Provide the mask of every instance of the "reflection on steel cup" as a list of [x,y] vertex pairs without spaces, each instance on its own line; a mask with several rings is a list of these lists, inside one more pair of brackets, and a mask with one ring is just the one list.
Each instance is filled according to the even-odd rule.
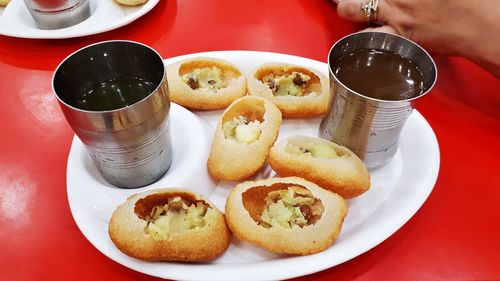
[[89,18],[91,13],[90,8],[89,0],[23,0],[26,6],[34,20],[38,28],[46,30],[65,28],[79,23]]
[[[405,123],[414,108],[414,102],[429,92],[435,83],[437,76],[437,69],[430,55],[422,48],[412,41],[396,35],[379,32],[361,32],[349,35],[336,42],[331,48],[328,59],[330,78],[330,91],[333,97],[327,113],[321,122],[319,130],[320,136],[347,147],[361,158],[369,169],[380,167],[389,162],[395,154],[398,148],[399,137]],[[335,62],[344,55],[357,50],[368,50],[373,49],[391,52],[411,61],[421,70],[423,76],[422,93],[416,96],[405,98],[397,97],[399,93],[394,93],[395,98],[391,100],[379,99],[368,96],[350,89],[335,73]]]
[[44,11],[55,11],[70,8],[80,1],[76,0],[33,0],[30,2],[34,3],[32,5],[38,9]]
[[[147,45],[129,41],[105,41],[85,47],[68,56],[57,68],[53,76],[52,86],[66,120],[83,143],[101,174],[110,183],[118,187],[133,188],[147,185],[156,181],[166,173],[172,161],[172,150],[169,121],[170,102],[164,65],[161,56]],[[88,103],[93,94],[92,103]],[[113,90],[121,87],[121,90]],[[133,84],[137,82],[139,86]],[[148,85],[145,90],[144,85]]]

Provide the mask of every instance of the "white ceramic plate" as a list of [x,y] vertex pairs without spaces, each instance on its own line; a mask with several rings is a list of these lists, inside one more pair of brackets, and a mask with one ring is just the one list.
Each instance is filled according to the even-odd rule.
[[4,8],[0,8],[0,34],[8,36],[23,38],[50,39],[59,39],[85,36],[104,32],[115,29],[130,23],[147,13],[157,5],[160,0],[150,0],[144,4],[134,7],[128,7],[120,5],[113,0],[90,0],[91,12],[91,16],[86,20],[76,25],[61,29],[51,30],[42,30],[37,28],[34,21],[22,0],[13,0]]
[[[358,198],[349,201],[349,212],[345,220],[340,236],[334,245],[322,252],[313,255],[296,257],[276,255],[233,238],[231,245],[225,254],[212,263],[192,264],[147,262],[131,258],[118,251],[114,246],[107,233],[108,222],[112,211],[132,192],[106,186],[91,166],[90,157],[86,156],[80,143],[75,138],[68,161],[67,185],[70,207],[76,222],[87,239],[101,252],[122,265],[143,273],[163,278],[189,280],[270,280],[285,279],[309,274],[323,270],[353,258],[367,251],[385,240],[410,219],[423,204],[432,190],[438,174],[440,161],[438,144],[432,129],[422,116],[415,110],[411,115],[402,132],[399,148],[393,160],[382,168],[371,172],[372,186],[370,190]],[[180,59],[196,56],[207,56],[223,58],[236,63],[247,75],[254,68],[260,64],[273,61],[286,62],[315,68],[327,75],[327,65],[317,61],[294,56],[272,53],[241,51],[225,51],[196,54],[168,59],[164,63],[169,64]],[[284,120],[278,140],[297,134],[317,136],[320,118],[304,120]],[[210,198],[219,209],[223,210],[226,197],[235,182],[219,182]],[[212,134],[221,111],[197,112],[209,121]],[[267,165],[255,178],[272,177],[272,170]],[[166,181],[162,179],[159,183],[143,188],[137,192],[160,186],[165,186]],[[174,138],[176,121],[173,117],[172,121]]]

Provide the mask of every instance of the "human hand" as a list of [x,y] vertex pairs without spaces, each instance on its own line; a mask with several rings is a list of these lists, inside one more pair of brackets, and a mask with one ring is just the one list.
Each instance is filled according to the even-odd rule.
[[[382,25],[369,29],[399,34],[416,42],[431,52],[448,55],[456,55],[468,58],[492,72],[495,76],[500,77],[500,32],[500,5],[494,0],[450,0],[446,1],[440,0],[379,0],[376,22]],[[341,18],[356,22],[365,22],[366,18],[361,8],[362,3],[368,0],[340,0],[338,4],[337,11]]]

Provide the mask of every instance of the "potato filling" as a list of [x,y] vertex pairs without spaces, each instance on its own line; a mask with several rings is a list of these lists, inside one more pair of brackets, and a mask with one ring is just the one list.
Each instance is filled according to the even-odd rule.
[[320,218],[323,211],[323,206],[320,200],[313,197],[309,190],[298,187],[292,186],[286,189],[283,189],[270,192],[265,199],[266,206],[260,218],[261,220],[260,225],[267,228],[278,226],[288,229],[299,228],[313,224]]
[[225,137],[229,139],[233,139],[240,143],[244,143],[249,144],[259,139],[261,132],[261,127],[260,129],[261,122],[257,120],[249,121],[245,116],[239,116],[225,122],[222,127]]
[[294,71],[290,74],[276,75],[272,73],[267,75],[262,78],[262,82],[268,85],[272,92],[274,96],[296,96],[300,97],[309,94],[307,91],[307,84],[311,77],[305,74],[298,72]]
[[200,88],[215,92],[215,91],[227,86],[227,83],[223,79],[223,74],[221,69],[215,66],[210,67],[196,68],[191,72],[184,74],[181,78],[191,89],[195,90]]
[[168,204],[154,206],[151,210],[150,214],[146,218],[147,224],[146,229],[146,233],[150,235],[154,240],[159,241],[168,239],[169,236],[176,233],[182,233],[197,228],[202,228],[207,224],[205,216],[209,208],[210,207],[200,201],[193,203],[186,200],[179,196],[176,196],[168,199]]
[[302,154],[309,155],[315,158],[334,158],[339,157],[339,156],[335,149],[329,145],[325,144],[316,144],[310,145],[306,147],[303,147],[288,143],[285,148],[285,149],[288,153],[297,154]]

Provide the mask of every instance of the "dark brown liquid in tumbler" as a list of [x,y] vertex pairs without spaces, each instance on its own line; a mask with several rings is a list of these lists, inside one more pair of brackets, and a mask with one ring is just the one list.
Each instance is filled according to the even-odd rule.
[[424,78],[422,71],[416,66],[414,62],[401,56],[396,53],[384,50],[368,49],[361,49],[342,55],[338,60],[333,63],[333,71],[338,80],[351,90],[368,97],[384,100],[402,100],[412,98],[422,94]]
[[146,97],[155,90],[156,86],[155,83],[148,81],[143,78],[134,76],[123,76],[100,83],[89,89],[85,89],[75,100],[71,102],[76,107],[80,109],[92,111],[102,111],[118,109],[131,105],[141,100]]

